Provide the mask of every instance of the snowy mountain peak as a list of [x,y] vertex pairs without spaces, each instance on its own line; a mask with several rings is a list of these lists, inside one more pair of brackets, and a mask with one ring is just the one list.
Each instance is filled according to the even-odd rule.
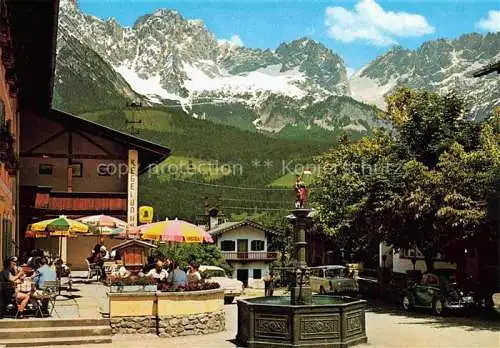
[[[395,46],[359,71],[349,80],[343,58],[321,43],[306,37],[282,43],[275,49],[257,49],[245,47],[239,37],[219,39],[208,30],[203,21],[195,19],[186,19],[176,11],[163,8],[140,17],[132,27],[123,27],[114,19],[103,20],[84,14],[73,0],[62,0],[59,18],[58,47],[57,86],[71,95],[68,78],[79,82],[86,75],[85,88],[89,89],[95,81],[104,80],[107,92],[120,104],[125,98],[141,98],[151,103],[177,105],[190,114],[205,114],[212,117],[208,111],[195,109],[200,105],[209,105],[218,116],[225,105],[239,105],[259,118],[250,120],[250,124],[258,124],[261,129],[280,129],[288,124],[306,123],[309,128],[312,124],[329,129],[368,129],[372,123],[373,110],[349,97],[384,108],[384,97],[399,86],[433,89],[444,92],[454,89],[467,92],[476,107],[475,114],[484,114],[500,101],[498,79],[485,78],[480,80],[467,77],[471,70],[493,59],[499,59],[500,33],[483,36],[478,34],[463,35],[456,40],[437,40],[424,43],[418,49],[410,50]],[[100,67],[96,73],[86,73],[94,66]]]
[[203,21],[195,19],[186,20],[176,11],[161,9],[138,18],[132,28],[123,28],[115,21],[109,20],[105,22],[84,14],[77,8],[64,8],[60,16],[60,25],[66,29],[65,33],[71,35],[94,50],[113,66],[138,93],[145,93],[155,102],[161,102],[165,99],[173,99],[189,104],[198,98],[212,97],[225,99],[232,98],[243,100],[251,105],[256,104],[263,92],[302,98],[308,95],[323,99],[330,95],[345,95],[349,93],[344,65],[340,57],[320,43],[304,38],[280,45],[275,51],[253,49],[242,47],[239,37],[219,41],[206,27]]

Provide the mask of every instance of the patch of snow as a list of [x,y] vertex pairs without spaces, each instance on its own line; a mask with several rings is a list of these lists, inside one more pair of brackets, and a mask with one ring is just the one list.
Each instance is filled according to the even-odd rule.
[[186,102],[186,100],[175,94],[167,92],[161,85],[160,79],[161,79],[159,75],[156,75],[148,79],[143,79],[139,77],[137,73],[125,65],[122,65],[114,68],[125,80],[131,87],[136,93],[141,94],[146,96],[153,102],[157,103],[161,103],[161,99],[166,99],[180,101],[182,105]]
[[192,93],[205,91],[210,92],[219,91],[232,94],[243,94],[258,91],[267,91],[286,95],[291,97],[300,98],[306,96],[306,92],[297,87],[293,83],[305,80],[305,76],[294,69],[277,75],[271,75],[258,70],[250,72],[244,75],[227,75],[211,77],[207,75],[204,71],[190,64],[184,64],[184,69],[189,79],[185,81],[184,86]]

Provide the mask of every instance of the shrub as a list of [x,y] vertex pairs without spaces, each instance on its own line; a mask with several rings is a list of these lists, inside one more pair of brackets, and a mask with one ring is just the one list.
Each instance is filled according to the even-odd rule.
[[207,265],[222,267],[228,275],[232,274],[232,269],[226,261],[221,252],[215,245],[199,244],[175,244],[171,245],[167,244],[163,244],[159,246],[158,251],[165,257],[171,258],[177,262],[182,269],[187,269],[191,261],[195,261],[200,265]]
[[186,292],[193,291],[199,291],[216,289],[220,288],[220,284],[219,284],[215,282],[206,282],[202,281],[200,282],[192,282],[183,287],[173,288],[170,284],[164,283],[162,283],[158,284],[158,290],[164,292],[169,292],[188,291]]

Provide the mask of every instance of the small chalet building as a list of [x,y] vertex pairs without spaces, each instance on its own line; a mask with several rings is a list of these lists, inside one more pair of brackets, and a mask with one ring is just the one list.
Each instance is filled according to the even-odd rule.
[[264,286],[262,278],[269,273],[269,264],[277,259],[277,253],[268,251],[268,238],[272,231],[257,223],[247,220],[239,222],[226,222],[216,226],[209,231],[215,242],[222,252],[226,260],[233,269],[232,277],[243,282],[245,286],[250,287],[260,288]]
[[[404,273],[413,270],[413,266],[412,259],[415,259],[415,270],[418,270],[422,272],[426,272],[426,268],[425,259],[422,253],[418,249],[402,250],[397,251],[391,246],[384,243],[380,243],[379,248],[379,266],[389,268],[394,273]],[[443,259],[438,255],[434,263],[434,269],[456,269],[456,264]],[[384,263],[383,256],[384,254],[386,258]]]

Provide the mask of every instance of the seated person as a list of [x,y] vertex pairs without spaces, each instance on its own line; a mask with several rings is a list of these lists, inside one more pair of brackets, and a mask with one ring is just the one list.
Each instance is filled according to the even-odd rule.
[[172,262],[170,266],[171,271],[169,273],[167,279],[167,283],[171,285],[173,289],[182,288],[186,287],[187,281],[187,276],[185,272],[179,268],[179,267],[176,261],[172,261]]
[[150,256],[148,256],[147,261],[147,263],[142,270],[143,273],[146,274],[150,271],[155,267],[155,261],[154,257]]
[[38,249],[35,249],[31,251],[29,257],[27,261],[27,265],[32,268],[34,269],[38,268],[39,264],[38,261],[39,263],[40,258],[44,256],[44,254],[42,250]]
[[53,281],[57,280],[57,275],[53,268],[51,268],[48,264],[48,260],[44,257],[40,259],[40,266],[37,271],[34,277],[34,281],[38,289],[44,289],[45,281]]
[[157,261],[154,268],[149,271],[149,272],[145,274],[145,276],[154,278],[155,279],[159,281],[164,281],[168,276],[168,272],[163,268],[163,264],[161,261]]
[[97,243],[91,251],[91,255],[87,258],[90,264],[91,263],[95,263],[95,259],[97,258],[97,255],[100,255],[100,251],[101,245]]
[[113,273],[112,271],[113,276],[121,278],[128,278],[131,274],[132,273],[128,270],[126,268],[122,263],[121,260],[121,256],[119,253],[115,253],[114,256],[115,265],[113,268]]
[[109,260],[110,258],[110,254],[105,246],[104,245],[100,247],[100,251],[102,259],[105,260]]
[[62,259],[57,259],[55,262],[56,273],[58,277],[59,278],[63,277],[67,277],[70,275],[71,271],[69,267],[64,263]]
[[45,285],[45,281],[53,281],[57,280],[57,272],[53,268],[48,265],[48,261],[46,257],[42,257],[40,260],[40,266],[37,271],[33,277],[35,287],[30,294],[32,298],[40,299],[42,304],[41,309],[43,313],[48,313],[48,309],[49,299],[45,297],[44,293]]
[[190,266],[189,270],[187,274],[187,279],[188,283],[198,283],[200,280],[201,282],[201,275],[199,271],[199,265],[194,261],[193,260],[190,264]]
[[[15,260],[18,258],[12,257],[7,259],[4,265],[4,269],[2,273],[2,278],[7,279],[10,285],[4,284],[6,286],[10,288],[8,292],[12,295],[13,291],[15,294],[16,301],[18,305],[19,318],[23,318],[25,309],[30,299],[29,290],[27,293],[22,291],[18,285],[22,284],[22,279],[26,277],[23,271],[18,269]],[[7,299],[3,299],[2,303],[6,304]]]

